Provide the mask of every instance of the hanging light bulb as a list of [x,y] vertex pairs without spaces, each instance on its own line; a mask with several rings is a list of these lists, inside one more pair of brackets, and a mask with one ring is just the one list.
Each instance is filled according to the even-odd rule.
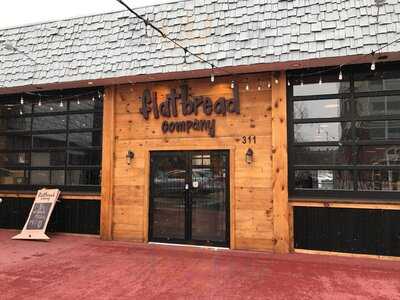
[[322,85],[322,76],[320,76],[319,83],[319,85]]
[[249,80],[247,79],[246,85],[245,89],[246,87],[246,91],[249,91],[250,89],[249,84]]
[[231,82],[231,87],[233,90],[235,86],[235,82],[233,79]]
[[20,100],[21,105],[25,104],[24,103],[24,99],[22,94]]
[[211,75],[210,79],[213,84],[215,81],[215,77],[213,73],[211,73]]
[[19,114],[22,115],[23,115],[23,113],[22,109],[20,109]]
[[61,98],[59,106],[62,107],[64,107],[64,104],[62,99]]
[[38,102],[38,106],[41,107],[42,106],[41,97]]
[[343,74],[341,68],[339,74],[338,78],[340,81],[343,80]]
[[99,90],[98,92],[98,99],[101,100],[102,96],[101,92]]
[[78,96],[77,99],[77,105],[80,105],[80,100]]
[[271,87],[271,82],[269,80],[267,85],[270,90]]
[[291,83],[289,79],[287,81],[287,85],[290,86],[291,86]]
[[279,79],[276,77],[274,81],[276,83],[274,84],[279,84]]
[[258,80],[257,90],[260,91],[261,91],[262,87],[261,86],[261,82],[262,81]]
[[304,86],[304,82],[302,77],[301,80],[300,85],[303,86]]
[[375,61],[373,61],[370,68],[371,68],[371,71],[375,71],[376,68]]
[[95,102],[95,97],[93,95],[92,99],[92,102]]

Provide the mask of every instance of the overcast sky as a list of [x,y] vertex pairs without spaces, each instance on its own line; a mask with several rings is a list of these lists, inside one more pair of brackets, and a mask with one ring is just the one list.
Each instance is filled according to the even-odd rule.
[[[2,5],[0,12],[0,28],[14,27],[22,25],[62,19],[99,13],[123,10],[124,8],[115,0],[0,0]],[[174,2],[174,0],[125,0],[131,7],[137,7],[150,5],[169,2]]]

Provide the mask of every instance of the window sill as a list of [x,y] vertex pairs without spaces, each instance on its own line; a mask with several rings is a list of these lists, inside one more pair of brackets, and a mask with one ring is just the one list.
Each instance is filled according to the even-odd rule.
[[[97,201],[101,200],[101,196],[100,193],[84,193],[62,192],[59,198],[59,199],[64,200],[92,200]],[[36,192],[26,191],[16,192],[18,191],[0,191],[0,197],[9,198],[25,198],[30,199],[35,198],[36,194]]]
[[355,199],[347,198],[316,198],[294,197],[289,197],[289,205],[293,207],[314,207],[337,208],[347,208],[370,209],[400,210],[400,200],[373,199],[365,199],[353,198]]

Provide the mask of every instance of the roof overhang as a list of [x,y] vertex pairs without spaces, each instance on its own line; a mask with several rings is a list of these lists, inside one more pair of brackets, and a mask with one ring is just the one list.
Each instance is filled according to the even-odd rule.
[[[36,92],[52,90],[60,90],[78,88],[106,86],[147,82],[151,82],[177,80],[183,80],[193,78],[209,77],[211,73],[211,68],[195,70],[178,72],[161,73],[115,77],[111,78],[91,79],[82,81],[60,82],[53,83],[0,88],[0,94],[10,94],[26,92]],[[246,65],[227,67],[214,69],[214,76],[229,76],[226,74],[236,75],[265,72],[271,72],[334,66],[370,63],[374,60],[371,55],[355,55],[349,56],[309,59],[297,61],[275,62],[274,63]],[[391,52],[387,53],[375,54],[375,60],[378,65],[381,62],[400,61],[400,52]]]

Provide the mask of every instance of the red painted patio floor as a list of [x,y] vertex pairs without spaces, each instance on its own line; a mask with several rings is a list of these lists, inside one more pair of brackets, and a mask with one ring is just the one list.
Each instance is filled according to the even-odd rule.
[[297,254],[283,255],[235,251],[217,251],[206,249],[152,245],[141,245],[129,243],[100,241],[97,237],[58,235],[54,235],[50,242],[15,241],[9,239],[17,232],[4,230],[0,230],[0,299],[203,299],[375,299],[400,299],[400,262],[382,261],[367,259]]

